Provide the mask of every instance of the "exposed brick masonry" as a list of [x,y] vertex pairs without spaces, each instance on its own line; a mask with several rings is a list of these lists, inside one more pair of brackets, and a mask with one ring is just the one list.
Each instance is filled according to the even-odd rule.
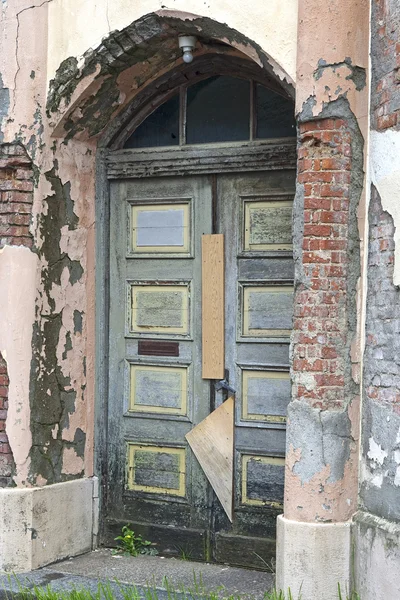
[[383,130],[393,127],[400,127],[400,12],[398,8],[398,0],[373,0],[372,5],[372,50],[371,54],[372,66],[372,88],[371,101],[373,128],[377,130]]
[[33,197],[33,175],[31,161],[22,146],[15,144],[5,144],[0,146],[0,249],[6,245],[17,245],[32,246],[32,237],[29,231],[29,226],[31,217]]
[[365,388],[367,397],[375,402],[392,405],[394,411],[400,415],[400,291],[393,283],[394,255],[394,226],[392,217],[382,209],[381,202],[377,192],[373,187],[371,199],[369,219],[370,232],[369,251],[368,277],[367,319],[366,330],[367,342],[365,354]]
[[7,365],[0,353],[0,488],[9,485],[11,478],[11,473],[13,462],[13,460],[6,433],[5,428],[8,404],[8,386],[9,382],[7,372]]
[[[33,175],[31,161],[23,147],[18,144],[2,144],[0,148],[0,249],[7,245],[32,247],[32,237],[29,231],[29,226],[31,218],[33,197]],[[9,382],[6,362],[0,353],[0,487],[8,486],[11,482],[13,459],[5,429],[8,405],[8,386]]]
[[293,336],[293,366],[294,398],[308,403],[314,407],[329,409],[342,407],[345,399],[345,373],[349,360],[345,349],[347,332],[346,298],[348,227],[351,156],[350,134],[346,121],[339,119],[324,119],[300,124],[300,146],[298,156],[298,182],[304,186],[304,233],[302,255],[303,282],[297,286],[295,297],[295,312]]

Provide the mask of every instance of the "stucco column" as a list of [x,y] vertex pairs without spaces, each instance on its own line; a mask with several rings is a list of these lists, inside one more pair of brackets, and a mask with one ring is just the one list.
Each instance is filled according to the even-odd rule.
[[369,3],[365,0],[334,0],[328,3],[320,0],[299,0],[296,106],[299,136],[298,171],[294,215],[295,291],[294,323],[291,344],[292,401],[288,409],[288,420],[284,515],[278,518],[277,563],[277,588],[286,591],[290,587],[293,597],[313,598],[337,599],[338,583],[343,590],[350,588],[351,520],[357,508],[358,482],[360,380],[364,322],[363,310],[365,213],[364,175],[368,105]]

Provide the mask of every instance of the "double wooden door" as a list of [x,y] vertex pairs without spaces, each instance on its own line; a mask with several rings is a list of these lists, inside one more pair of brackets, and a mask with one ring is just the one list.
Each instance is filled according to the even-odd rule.
[[[259,567],[274,553],[275,517],[282,510],[283,492],[286,407],[290,399],[289,344],[293,308],[292,209],[294,190],[294,170],[280,170],[267,172],[133,179],[110,183],[110,273],[108,435],[107,451],[108,473],[105,515],[103,522],[105,540],[111,541],[123,524],[130,523],[133,529],[156,543],[160,552]],[[233,523],[229,521],[184,436],[224,401],[227,393],[202,375],[202,285],[202,235],[216,233],[224,234],[225,354],[226,379],[235,392]]]

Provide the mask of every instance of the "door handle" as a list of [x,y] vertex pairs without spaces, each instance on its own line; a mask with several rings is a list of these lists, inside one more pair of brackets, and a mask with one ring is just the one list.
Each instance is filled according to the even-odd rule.
[[222,389],[227,391],[234,395],[236,394],[236,390],[235,389],[231,387],[226,379],[222,379],[224,380],[220,380],[215,383],[215,390],[218,391],[222,390]]

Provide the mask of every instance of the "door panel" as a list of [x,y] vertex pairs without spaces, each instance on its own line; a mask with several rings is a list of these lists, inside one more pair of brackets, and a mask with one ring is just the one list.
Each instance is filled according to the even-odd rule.
[[[286,408],[290,398],[289,353],[289,338],[292,325],[293,265],[291,238],[291,216],[294,191],[294,173],[290,170],[252,174],[222,175],[218,177],[218,232],[225,234],[225,301],[226,305],[225,328],[226,365],[230,385],[236,390],[235,405],[235,480],[234,519],[231,527],[217,504],[215,510],[215,555],[217,560],[262,567],[270,555],[274,537],[276,516],[282,511],[283,494]],[[240,544],[232,543],[235,535],[240,536]]]
[[[108,494],[103,539],[110,543],[124,523],[131,523],[134,530],[157,542],[161,551],[177,554],[182,547],[195,558],[261,567],[274,551],[275,519],[282,507],[286,409],[290,396],[289,361],[289,337],[292,319],[293,265],[291,242],[291,209],[294,192],[294,170],[246,174],[152,178],[111,183],[110,236],[110,283],[108,465]],[[210,380],[202,378],[202,284],[201,237],[211,233],[223,233],[225,249],[225,362],[230,385],[236,390],[235,407],[234,519],[230,523],[185,440],[185,435],[226,399],[226,392],[216,392]]]
[[210,492],[204,475],[187,447],[185,434],[210,413],[209,383],[198,376],[201,370],[201,235],[211,231],[211,185],[208,177],[191,177],[116,182],[111,185],[111,224],[110,264],[111,274],[110,309],[109,439],[109,463],[106,538],[110,539],[122,522],[130,522],[136,531],[147,531],[147,524],[153,528],[153,537],[164,539],[163,527],[173,527],[177,537],[201,546],[195,557],[205,558],[205,538],[210,522]]

